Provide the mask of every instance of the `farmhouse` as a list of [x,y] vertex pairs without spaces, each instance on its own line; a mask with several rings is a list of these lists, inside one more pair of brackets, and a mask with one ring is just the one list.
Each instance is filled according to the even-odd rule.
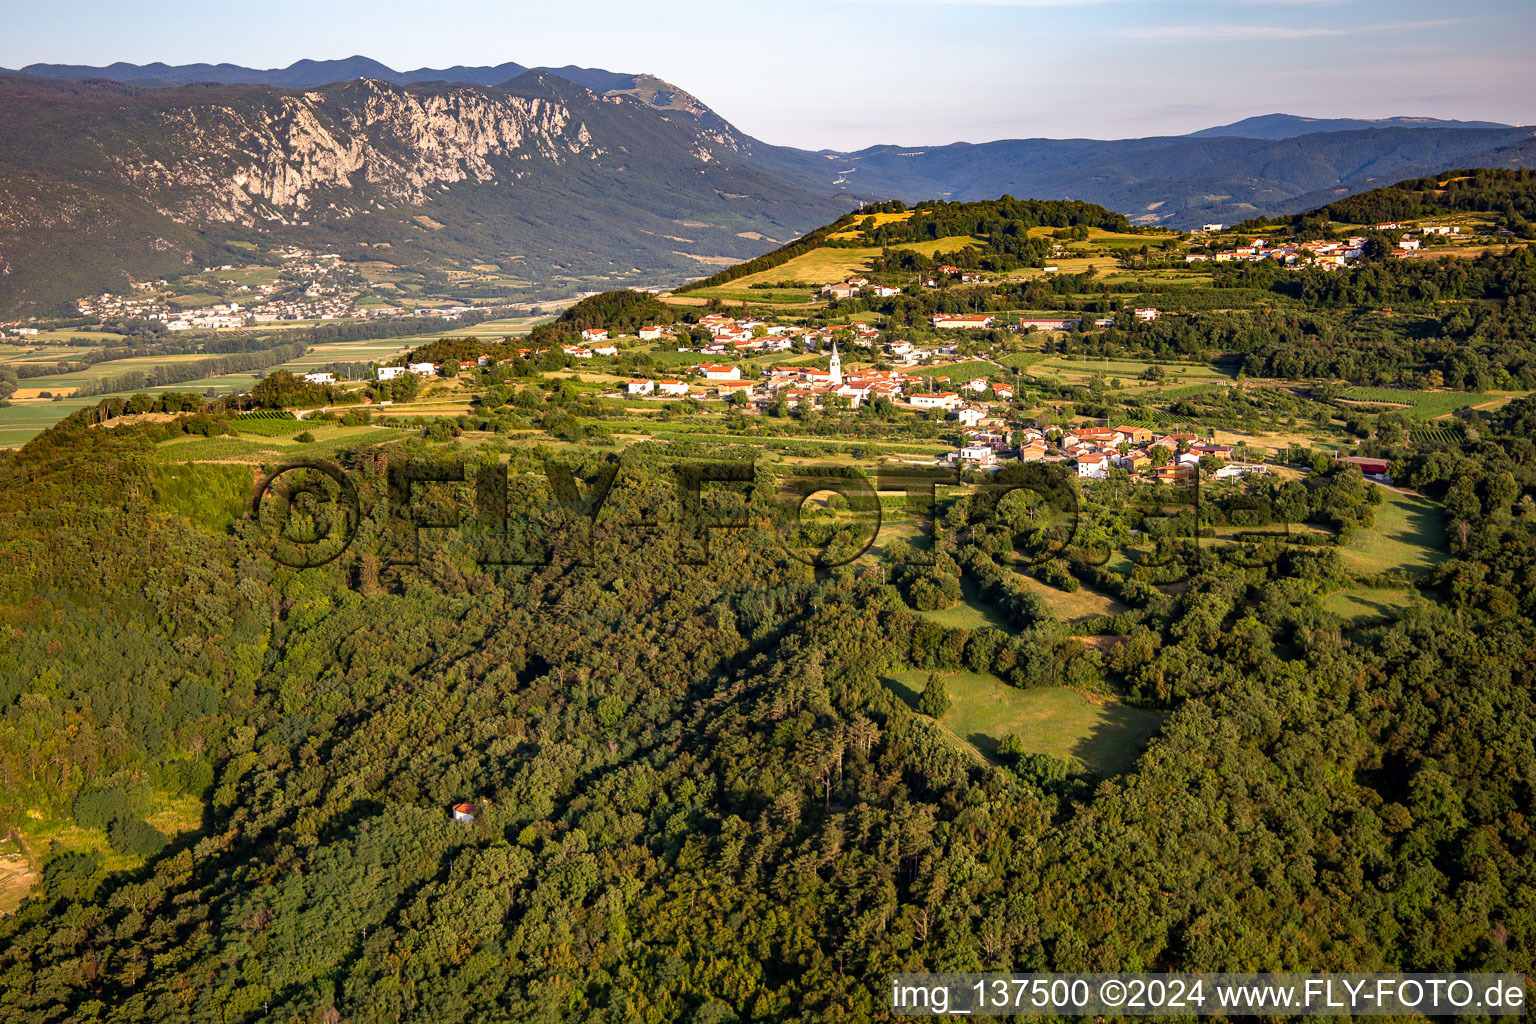
[[741,371],[739,367],[719,364],[704,364],[699,368],[707,380],[716,381],[741,380]]
[[984,314],[962,315],[951,315],[939,314],[932,317],[932,326],[936,329],[987,329],[992,327],[995,319],[992,315]]
[[908,400],[910,405],[915,408],[934,408],[950,410],[959,406],[961,400],[959,394],[952,392],[942,392],[938,393],[920,393],[909,396]]
[[648,395],[653,393],[655,389],[655,382],[647,379],[629,379],[626,384],[626,390],[628,395]]
[[679,380],[661,380],[658,385],[660,392],[665,395],[676,396],[686,396],[689,392],[689,387],[686,382]]

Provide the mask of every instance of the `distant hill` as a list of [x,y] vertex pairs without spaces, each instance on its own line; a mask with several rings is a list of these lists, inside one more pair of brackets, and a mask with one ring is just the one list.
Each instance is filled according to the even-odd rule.
[[[491,86],[508,82],[531,69],[514,61],[492,66],[458,66],[442,69],[422,68],[402,73],[366,56],[354,56],[335,60],[300,60],[282,69],[257,69],[231,64],[207,64],[169,65],[159,62],[143,65],[120,62],[105,66],[71,65],[35,63],[13,72],[0,68],[0,72],[67,81],[108,80],[145,88],[159,88],[203,83],[267,85],[283,88],[306,88],[364,78],[404,85],[435,81]],[[540,68],[599,93],[632,87],[636,75],[570,66],[562,68]]]
[[[1470,212],[1492,215],[1506,227],[1528,238],[1536,218],[1536,170],[1518,169],[1474,168],[1448,171],[1432,177],[1411,179],[1337,200],[1315,209],[1293,215],[1279,222],[1297,228],[1318,219],[1350,224],[1371,224],[1405,221]],[[1261,226],[1256,220],[1250,226]]]
[[1344,118],[1313,118],[1280,113],[1249,117],[1226,125],[1213,127],[1190,133],[1185,137],[1192,138],[1235,137],[1278,140],[1322,132],[1356,131],[1377,128],[1508,128],[1512,126],[1495,122],[1447,120],[1428,117],[1399,116],[1379,119]]
[[908,203],[924,199],[981,200],[1005,194],[1024,197],[1078,199],[1121,211],[1135,223],[1191,228],[1206,222],[1232,223],[1256,216],[1290,213],[1388,183],[1463,166],[1536,166],[1536,137],[1529,128],[1396,128],[1327,132],[1276,140],[1223,137],[1172,137],[1107,141],[1034,139],[927,147],[880,146],[808,161],[801,152],[763,154],[782,173],[810,173],[826,184],[868,196],[899,198]]
[[0,77],[0,307],[47,311],[78,296],[215,263],[241,261],[281,243],[333,251],[358,262],[390,258],[413,265],[501,261],[537,287],[560,282],[572,291],[689,279],[725,262],[747,258],[851,207],[853,202],[767,172],[751,159],[758,145],[678,89],[654,79],[636,78],[633,91],[604,96],[548,72],[527,72],[504,85],[392,84],[367,78],[295,91],[255,85],[196,85],[148,90],[107,83]]

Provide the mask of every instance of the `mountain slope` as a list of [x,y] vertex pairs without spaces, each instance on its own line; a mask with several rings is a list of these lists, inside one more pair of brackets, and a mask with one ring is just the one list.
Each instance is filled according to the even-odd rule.
[[804,174],[817,169],[823,182],[863,193],[912,201],[935,197],[971,201],[1007,194],[1037,198],[1070,198],[1095,203],[1126,213],[1135,222],[1188,228],[1209,220],[1228,222],[1263,214],[1286,213],[1332,199],[1403,178],[1468,165],[1529,166],[1536,163],[1536,137],[1529,128],[1400,128],[1323,132],[1281,140],[1173,137],[1107,141],[1032,139],[928,148],[880,146],[821,160],[819,170],[800,155],[763,154],[762,159],[788,173]]
[[1495,122],[1447,120],[1428,117],[1399,116],[1375,119],[1349,118],[1315,118],[1279,113],[1245,118],[1227,125],[1217,126],[1190,133],[1187,138],[1236,137],[1278,140],[1322,132],[1352,131],[1377,128],[1506,128],[1511,126]]
[[350,81],[303,92],[244,85],[141,90],[116,85],[0,79],[0,302],[35,307],[215,258],[231,242],[322,246],[364,260],[379,256],[359,243],[384,244],[411,259],[509,259],[531,280],[603,283],[608,274],[649,282],[695,276],[712,261],[745,258],[762,250],[761,236],[783,240],[847,207],[836,199],[772,178],[743,157],[751,143],[702,107],[655,106],[656,93],[601,96],[552,74],[529,72],[500,87]]

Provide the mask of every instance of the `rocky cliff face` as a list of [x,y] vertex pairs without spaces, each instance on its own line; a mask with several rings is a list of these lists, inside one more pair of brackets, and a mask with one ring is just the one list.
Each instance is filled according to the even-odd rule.
[[111,163],[141,197],[177,222],[288,223],[352,216],[365,210],[426,203],[435,191],[466,181],[485,184],[518,177],[517,161],[541,160],[555,165],[601,154],[587,125],[564,104],[546,98],[499,95],[469,87],[418,95],[396,86],[365,80],[331,91],[281,95],[255,109],[216,103],[161,110],[158,142],[133,153],[115,153]]

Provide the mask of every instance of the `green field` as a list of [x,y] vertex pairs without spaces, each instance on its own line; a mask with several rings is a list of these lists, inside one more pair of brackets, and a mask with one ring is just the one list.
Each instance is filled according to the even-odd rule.
[[[949,732],[987,758],[996,759],[998,742],[1009,733],[1019,734],[1028,752],[1047,754],[1076,761],[1095,774],[1108,776],[1129,770],[1165,719],[1163,714],[1110,701],[1093,702],[1077,691],[1061,687],[1022,690],[1005,684],[994,676],[967,672],[942,672],[952,704],[940,724]],[[915,704],[929,673],[911,668],[888,677],[884,680],[906,703]]]
[[[1007,630],[1009,626],[1007,619],[998,609],[980,596],[975,583],[970,576],[962,576],[962,599],[950,608],[940,610],[919,612],[924,618],[949,628],[979,629],[989,627]],[[920,529],[913,527],[911,539],[916,539]],[[887,530],[882,527],[882,537]]]
[[1407,589],[1353,587],[1331,593],[1323,602],[1324,608],[1354,626],[1374,625],[1395,619],[1401,611],[1412,603],[1415,592]]
[[1076,379],[1085,379],[1093,374],[1134,380],[1153,365],[1158,365],[1164,374],[1163,380],[1183,383],[1229,379],[1231,375],[1207,363],[1154,363],[1144,360],[1092,357],[1084,359],[1058,357],[1035,362],[1028,371],[1037,376],[1050,375]]
[[1361,530],[1341,549],[1345,567],[1364,576],[1395,570],[1417,573],[1425,572],[1447,556],[1442,507],[1434,502],[1384,489],[1384,502],[1375,508],[1375,525],[1369,530]]
[[[1415,419],[1432,419],[1489,400],[1489,396],[1447,391],[1416,391],[1403,389],[1371,387],[1354,387],[1344,392],[1342,397],[1346,402],[1397,407],[1406,415]],[[1388,411],[1383,408],[1375,411]]]
[[1040,596],[1059,619],[1070,625],[1109,615],[1119,614],[1127,610],[1126,606],[1117,600],[1083,585],[1075,592],[1070,593],[1022,573],[1015,573],[1014,580]]

